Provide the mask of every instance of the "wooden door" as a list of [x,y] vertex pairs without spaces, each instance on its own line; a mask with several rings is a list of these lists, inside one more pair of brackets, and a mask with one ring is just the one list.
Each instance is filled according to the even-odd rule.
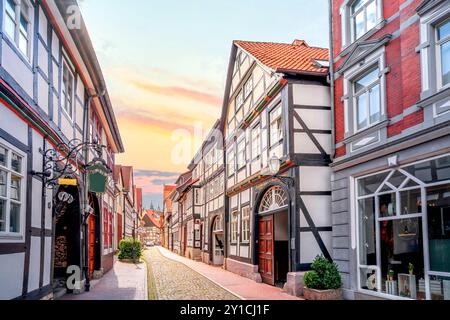
[[91,214],[88,219],[88,271],[91,278],[93,274],[95,267],[95,217]]
[[275,285],[274,272],[274,251],[273,247],[274,242],[273,235],[273,215],[269,216],[263,217],[259,220],[258,250],[259,258],[259,271],[261,275],[263,282],[271,285]]

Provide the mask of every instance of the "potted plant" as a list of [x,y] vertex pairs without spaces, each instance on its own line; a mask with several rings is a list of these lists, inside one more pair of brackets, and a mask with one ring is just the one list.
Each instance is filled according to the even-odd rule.
[[140,259],[142,255],[142,247],[141,242],[132,238],[126,238],[122,240],[121,240],[119,244],[119,253],[118,258],[121,262],[138,263],[140,262]]
[[304,298],[308,300],[342,300],[342,281],[336,264],[327,260],[324,256],[317,256],[311,266],[312,271],[306,273],[304,277]]
[[389,270],[388,275],[388,281],[392,281],[394,280],[394,276],[395,274],[394,270],[390,269],[392,270]]
[[414,274],[414,265],[411,263],[409,263],[408,266],[409,274],[412,275]]

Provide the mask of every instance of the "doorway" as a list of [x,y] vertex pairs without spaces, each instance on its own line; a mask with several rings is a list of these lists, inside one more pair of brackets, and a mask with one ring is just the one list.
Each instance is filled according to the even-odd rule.
[[70,266],[81,266],[80,246],[81,244],[80,236],[81,226],[81,216],[79,195],[77,187],[69,186],[63,186],[59,188],[54,200],[53,213],[54,228],[55,232],[54,239],[53,278],[53,286],[54,292],[67,289],[67,268]]
[[212,261],[213,265],[219,266],[223,265],[224,261],[224,250],[225,242],[224,233],[222,225],[222,216],[220,215],[214,219],[211,231],[211,235],[212,253]]
[[287,280],[287,274],[289,271],[289,241],[288,218],[288,214],[287,210],[280,213],[274,214],[274,267],[275,285],[282,288]]
[[182,252],[182,256],[185,256],[186,252],[187,244],[187,225],[184,225],[183,230],[183,237]]

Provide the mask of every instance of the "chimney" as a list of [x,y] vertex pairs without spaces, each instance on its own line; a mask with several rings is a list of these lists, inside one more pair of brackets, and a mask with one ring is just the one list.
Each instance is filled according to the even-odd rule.
[[304,46],[309,47],[307,43],[303,40],[295,39],[292,44],[293,45],[300,46]]

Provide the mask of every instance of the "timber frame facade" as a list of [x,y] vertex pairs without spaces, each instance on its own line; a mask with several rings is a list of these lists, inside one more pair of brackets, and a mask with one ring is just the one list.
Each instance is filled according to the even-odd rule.
[[[82,275],[80,288],[75,288],[74,292],[83,291],[86,278],[83,270],[87,269],[88,279],[100,275],[112,266],[114,210],[114,186],[110,185],[107,192],[101,197],[91,194],[84,198],[85,187],[81,177],[82,167],[71,178],[77,179],[77,186],[47,189],[41,176],[34,174],[43,171],[45,151],[76,139],[81,142],[97,141],[105,146],[102,157],[112,171],[114,163],[114,154],[124,152],[120,136],[101,70],[81,15],[79,28],[69,28],[70,9],[77,8],[76,1],[30,0],[1,1],[0,10],[1,31],[0,40],[0,184],[6,187],[7,192],[0,192],[0,299],[49,299],[60,285],[65,286],[66,270],[69,265],[79,266]],[[21,22],[21,39],[18,31],[5,28],[5,18]],[[86,200],[95,212],[84,225],[82,208]],[[92,159],[93,154],[88,154],[85,163]],[[63,197],[73,200],[65,203]],[[104,92],[102,96],[95,95]]]

